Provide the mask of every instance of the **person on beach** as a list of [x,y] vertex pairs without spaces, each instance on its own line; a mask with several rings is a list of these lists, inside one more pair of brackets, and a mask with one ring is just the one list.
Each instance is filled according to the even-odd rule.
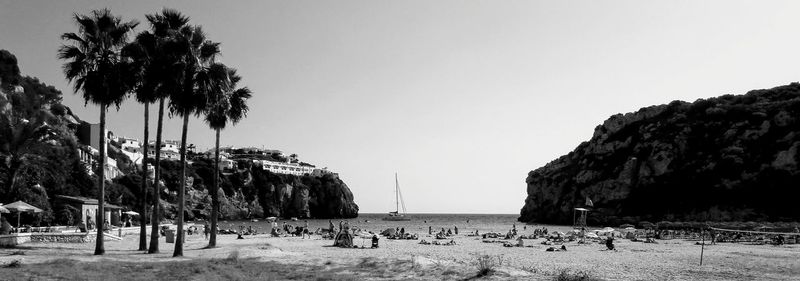
[[429,226],[429,229],[428,232],[430,236],[432,233],[432,228],[433,227]]
[[[87,231],[86,225],[83,221],[79,219],[79,220],[76,226],[77,226],[77,230],[83,233],[89,232]],[[2,230],[0,230],[0,234],[2,234]],[[7,225],[7,222],[6,223]],[[10,225],[9,226],[10,228]]]
[[459,231],[458,233],[458,227],[456,226],[454,226],[454,231],[455,235],[458,235]]
[[615,247],[613,243],[613,237],[608,237],[606,240],[607,251],[608,250],[612,250],[616,251]]
[[714,245],[716,244],[717,237],[717,235],[716,231],[712,229],[710,232],[711,239],[711,243],[709,244]]
[[305,220],[304,223],[304,227],[303,227],[301,235],[302,235],[302,239],[305,239],[305,236],[308,235],[310,240],[311,236],[310,233],[308,229],[309,225],[307,220]]

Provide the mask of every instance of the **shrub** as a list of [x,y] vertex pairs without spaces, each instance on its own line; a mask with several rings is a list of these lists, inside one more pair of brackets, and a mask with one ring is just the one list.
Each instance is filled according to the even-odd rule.
[[481,277],[490,275],[495,272],[495,267],[499,265],[499,263],[503,261],[499,258],[496,262],[493,256],[487,255],[478,255],[475,264],[478,269],[477,277]]

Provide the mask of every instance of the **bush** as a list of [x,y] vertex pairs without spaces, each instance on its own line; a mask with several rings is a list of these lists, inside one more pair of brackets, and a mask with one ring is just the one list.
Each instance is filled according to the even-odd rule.
[[588,272],[584,271],[577,271],[573,272],[567,269],[562,269],[557,276],[555,276],[553,280],[558,281],[598,281],[602,279],[594,277]]
[[475,264],[478,269],[477,277],[481,277],[490,275],[495,272],[495,267],[501,265],[502,261],[502,257],[498,257],[496,261],[494,257],[488,255],[478,255]]

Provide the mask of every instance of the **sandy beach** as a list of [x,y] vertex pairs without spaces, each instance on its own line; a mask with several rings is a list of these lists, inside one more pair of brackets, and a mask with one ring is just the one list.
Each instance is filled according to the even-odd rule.
[[[217,249],[202,249],[207,244],[202,235],[187,236],[185,258],[171,258],[174,244],[161,242],[160,254],[145,254],[135,250],[138,244],[137,235],[131,235],[120,241],[106,241],[107,254],[103,256],[92,256],[94,244],[26,244],[16,249],[0,249],[0,280],[29,280],[70,279],[69,273],[46,275],[37,274],[42,266],[51,266],[71,260],[81,265],[92,264],[99,266],[142,265],[167,263],[210,262],[223,259],[248,260],[248,264],[270,263],[261,270],[268,271],[272,268],[296,268],[315,274],[313,279],[372,280],[459,280],[475,277],[479,269],[475,264],[479,256],[488,255],[497,264],[495,273],[481,278],[488,280],[549,280],[565,269],[571,272],[582,271],[600,280],[800,280],[800,245],[775,246],[723,243],[705,246],[703,266],[699,266],[700,246],[691,241],[677,240],[659,240],[659,244],[648,244],[620,239],[616,240],[617,251],[608,251],[600,243],[580,244],[574,242],[566,243],[568,251],[546,252],[548,246],[539,244],[543,239],[525,240],[527,247],[503,247],[501,243],[485,243],[480,238],[460,235],[454,238],[457,244],[452,246],[419,244],[419,240],[392,240],[381,238],[379,249],[344,249],[331,246],[332,241],[322,239],[316,235],[309,239],[294,237],[271,238],[266,235],[253,235],[237,240],[235,235],[220,235]],[[194,280],[206,280],[217,279],[214,275],[189,273],[184,278]],[[309,275],[295,276],[277,272],[276,279],[308,279]],[[119,280],[137,280],[144,276],[131,274],[115,276]],[[356,237],[353,244],[368,246],[370,241]],[[18,260],[22,266],[10,268],[5,266]],[[96,280],[91,276],[81,276],[89,280]],[[432,241],[426,234],[420,238]],[[220,279],[238,279],[230,276]]]

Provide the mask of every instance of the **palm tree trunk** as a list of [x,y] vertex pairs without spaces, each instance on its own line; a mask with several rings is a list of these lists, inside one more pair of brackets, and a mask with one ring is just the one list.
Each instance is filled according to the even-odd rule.
[[219,172],[220,174],[219,165],[220,129],[216,129],[215,156],[215,164],[213,181],[211,189],[212,202],[211,219],[211,234],[208,246],[206,247],[211,248],[216,247],[216,240],[218,219],[219,205]]
[[103,255],[105,251],[104,248],[104,210],[104,198],[105,194],[104,190],[105,182],[105,178],[106,136],[105,130],[106,126],[106,105],[101,103],[100,124],[100,128],[99,132],[100,136],[99,148],[99,169],[98,173],[99,175],[98,179],[99,183],[98,186],[99,190],[98,197],[98,209],[96,215],[97,235],[96,242],[95,255]]
[[180,151],[181,173],[181,182],[178,193],[178,211],[177,234],[173,256],[174,257],[179,257],[183,256],[183,245],[184,233],[183,229],[184,221],[185,197],[186,177],[186,148],[188,124],[189,120],[189,114],[184,112],[182,130]]
[[147,203],[146,197],[147,193],[147,178],[148,173],[147,168],[147,161],[149,149],[148,147],[149,135],[149,102],[144,102],[144,132],[143,147],[142,170],[142,180],[141,197],[140,199],[142,204],[139,217],[140,219],[140,224],[139,251],[147,251],[147,231],[146,227]]
[[150,247],[147,253],[159,253],[159,248],[158,240],[159,236],[159,226],[160,218],[159,214],[160,204],[160,187],[159,183],[160,179],[160,150],[162,139],[162,133],[164,109],[164,99],[162,98],[159,102],[158,124],[157,125],[155,152],[155,162],[154,167],[155,171],[154,178],[154,190],[153,199],[154,201],[151,222],[152,225]]

